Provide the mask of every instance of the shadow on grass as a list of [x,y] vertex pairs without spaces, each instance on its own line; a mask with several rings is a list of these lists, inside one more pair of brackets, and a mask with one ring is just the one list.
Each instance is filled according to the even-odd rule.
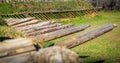
[[79,58],[86,58],[90,56],[88,56],[79,56]]
[[0,42],[1,42],[5,40],[11,39],[13,38],[7,37],[0,37]]
[[93,62],[94,63],[102,63],[106,60],[101,60]]
[[[106,61],[104,60],[99,60],[97,61],[90,61],[86,63],[104,63]],[[84,59],[89,57],[91,56],[79,56],[79,58]]]

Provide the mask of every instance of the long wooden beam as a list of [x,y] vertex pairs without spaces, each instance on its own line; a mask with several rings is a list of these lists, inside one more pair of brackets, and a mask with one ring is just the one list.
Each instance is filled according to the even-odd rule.
[[57,45],[63,47],[72,48],[81,44],[85,42],[95,38],[107,32],[112,30],[112,29],[116,27],[116,25],[112,24],[108,24],[101,26],[96,28],[96,29],[91,30],[78,35],[71,38],[69,38],[63,41],[59,42],[54,45]]

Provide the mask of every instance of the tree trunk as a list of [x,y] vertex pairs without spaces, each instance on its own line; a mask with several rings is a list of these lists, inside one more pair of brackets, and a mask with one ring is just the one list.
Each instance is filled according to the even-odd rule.
[[85,32],[79,35],[75,36],[71,38],[69,38],[63,41],[59,42],[54,45],[56,45],[69,48],[72,48],[81,44],[87,41],[95,38],[107,32],[112,30],[115,26],[116,25],[111,24],[108,24],[104,25],[95,29]]

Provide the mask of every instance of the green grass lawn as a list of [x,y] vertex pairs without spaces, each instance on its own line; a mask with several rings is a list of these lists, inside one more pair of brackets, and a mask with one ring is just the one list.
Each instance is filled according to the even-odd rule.
[[[86,56],[86,58],[83,58],[81,59],[85,62],[83,63],[91,63],[98,62],[96,63],[100,62],[101,63],[103,61],[105,63],[117,63],[119,61],[120,63],[120,12],[116,11],[110,11],[112,12],[108,11],[110,12],[100,12],[97,14],[99,15],[94,18],[90,18],[85,16],[73,19],[68,22],[68,21],[63,22],[61,23],[66,24],[71,23],[76,25],[81,24],[89,24],[92,26],[90,27],[85,30],[81,32],[76,33],[71,35],[66,36],[55,40],[49,41],[49,44],[55,43],[63,40],[70,37],[74,36],[78,34],[80,34],[84,32],[92,29],[99,26],[109,23],[117,24],[117,28],[116,28],[109,32],[99,37],[87,42],[76,47],[71,49],[72,50],[74,51],[81,56]],[[48,42],[47,42],[42,45],[46,46],[48,45]]]

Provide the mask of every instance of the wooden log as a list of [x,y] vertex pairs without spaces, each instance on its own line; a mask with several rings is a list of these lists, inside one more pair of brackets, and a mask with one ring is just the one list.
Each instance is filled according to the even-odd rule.
[[17,29],[23,31],[24,31],[38,27],[49,25],[54,23],[55,22],[51,22],[47,21],[48,22],[42,22],[35,24],[22,27],[18,27]]
[[33,45],[30,46],[18,48],[15,48],[11,50],[7,51],[7,50],[3,52],[0,52],[0,58],[10,56],[16,55],[28,52],[33,51],[37,50],[36,49]]
[[[13,39],[7,40],[5,41],[0,43],[0,52],[3,52],[7,50],[9,51],[10,50],[22,47],[24,47],[28,46],[32,44],[32,41],[28,39],[24,38],[18,38],[20,39],[16,39],[12,40]],[[10,45],[10,43],[11,43],[11,44]],[[5,48],[5,46],[6,46],[6,47]],[[7,46],[8,46],[8,47],[7,48]]]
[[82,61],[79,57],[75,52],[68,50],[70,49],[63,48],[56,46],[52,46],[54,47],[44,48],[39,50],[38,52],[34,51],[21,54],[7,57],[1,58],[0,57],[0,62],[3,63],[82,63]]
[[82,24],[84,25],[80,25],[74,26],[69,28],[63,29],[49,33],[39,35],[32,37],[31,38],[38,41],[39,42],[43,42],[47,41],[61,37],[66,35],[71,34],[76,32],[81,31],[87,28],[88,27],[90,26],[88,25],[86,25]]
[[25,22],[35,19],[36,18],[33,17],[29,18],[19,19],[17,22],[17,20],[13,22],[9,23],[8,24],[12,26],[13,25],[15,25]]
[[29,53],[25,53],[17,55],[6,57],[0,58],[0,63],[34,63],[34,61],[32,57],[33,57],[34,52],[27,52]]
[[112,24],[111,24],[108,24],[101,26],[97,28],[83,33],[79,35],[75,36],[71,38],[69,38],[63,41],[56,43],[55,45],[63,47],[72,48],[81,44],[87,41],[95,38],[109,31],[110,31],[115,27],[117,26]]
[[13,27],[23,27],[29,25],[35,24],[39,22],[39,20],[33,20],[19,24],[12,26]]
[[18,39],[13,39],[7,40],[3,42],[0,43],[0,57],[13,55],[21,53],[31,51],[36,49],[34,47],[31,40],[24,38],[20,38]]
[[40,30],[29,33],[28,33],[24,36],[35,36],[41,34],[50,33],[48,32],[56,31],[61,29],[65,29],[73,26],[72,24],[67,24],[69,25],[66,25],[55,27],[47,29]]
[[24,33],[28,33],[40,30],[51,28],[61,26],[61,24],[57,23],[53,24],[51,24],[46,26],[42,26],[30,29],[23,31]]

